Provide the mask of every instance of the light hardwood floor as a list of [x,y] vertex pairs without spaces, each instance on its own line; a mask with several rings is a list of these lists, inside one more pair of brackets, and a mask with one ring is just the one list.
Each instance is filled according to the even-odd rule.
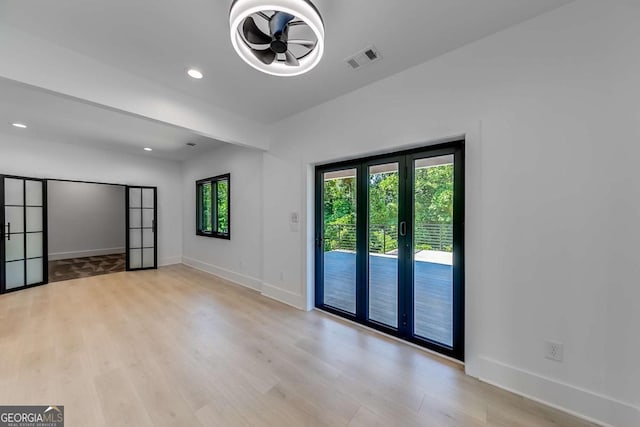
[[459,367],[422,351],[316,312],[305,313],[260,296],[256,293],[184,266],[174,266],[152,271],[113,274],[57,283],[0,296],[0,404],[64,404],[68,426],[132,425],[219,426],[252,425],[294,426],[312,425],[395,426],[584,426],[589,424],[465,376]]

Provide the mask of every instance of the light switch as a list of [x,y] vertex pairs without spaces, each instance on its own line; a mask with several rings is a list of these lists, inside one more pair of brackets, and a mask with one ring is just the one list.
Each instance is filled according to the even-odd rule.
[[296,212],[291,212],[289,220],[290,230],[294,232],[298,232],[299,230],[299,214]]

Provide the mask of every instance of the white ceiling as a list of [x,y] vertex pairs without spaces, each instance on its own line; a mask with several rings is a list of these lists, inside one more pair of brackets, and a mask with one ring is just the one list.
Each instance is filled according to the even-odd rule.
[[[42,140],[112,149],[133,154],[176,160],[183,160],[197,155],[223,144],[211,139],[196,135],[187,130],[94,105],[0,78],[0,133],[8,133]],[[12,126],[14,122],[28,124],[28,129],[19,129]],[[186,142],[196,142],[196,147],[187,147]],[[152,152],[143,151],[145,147],[153,148]]]
[[[307,75],[290,78],[271,77],[253,70],[237,56],[231,45],[227,18],[231,0],[0,0],[0,25],[8,25],[166,86],[243,116],[264,123],[275,121],[334,98],[567,3],[571,0],[315,0],[326,24],[326,53],[319,66]],[[148,140],[161,136],[158,140],[167,141],[169,137],[186,138],[179,129],[160,128],[147,122],[133,123],[130,119],[119,117],[123,124],[118,131],[109,126],[101,126],[97,118],[114,113],[98,112],[81,103],[75,114],[86,114],[94,119],[94,124],[81,131],[83,137],[95,132],[93,139],[110,139],[142,145],[143,132],[150,132]],[[354,71],[343,60],[371,44],[375,45],[383,56],[382,60],[365,69]],[[59,119],[56,102],[51,101],[33,112],[44,122],[48,113]],[[186,77],[185,70],[193,65],[205,72],[205,79],[196,81]],[[51,126],[62,127],[63,120],[49,120]],[[80,128],[81,123],[67,119],[66,125]],[[12,113],[3,99],[2,114]],[[31,109],[24,100],[20,102],[25,114]],[[126,135],[131,130],[136,136]],[[45,111],[47,104],[53,110]],[[93,112],[82,113],[85,108]]]

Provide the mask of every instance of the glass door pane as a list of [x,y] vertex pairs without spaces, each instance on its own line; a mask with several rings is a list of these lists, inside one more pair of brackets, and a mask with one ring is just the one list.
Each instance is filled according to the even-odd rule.
[[22,179],[10,178],[4,178],[4,191],[5,195],[4,208],[5,230],[4,244],[5,246],[5,289],[9,290],[26,286],[25,275],[26,252],[25,250],[25,200],[24,196],[25,188],[25,181]]
[[156,202],[156,188],[131,187],[127,187],[127,207],[128,211],[127,216],[127,256],[127,269],[131,270],[157,268],[157,250],[156,223],[157,219]]
[[453,348],[453,238],[454,186],[454,155],[414,159],[413,166],[413,250],[414,335]]
[[320,308],[460,360],[464,358],[464,141],[456,141],[433,146],[316,167],[316,276],[315,305]]
[[397,328],[398,324],[398,224],[399,192],[399,166],[397,162],[369,166],[368,171],[368,265],[369,319],[392,327]]
[[30,285],[43,284],[46,280],[44,272],[46,251],[44,238],[45,232],[45,183],[41,180],[24,178],[4,177],[2,181],[4,196],[2,216],[3,222],[2,245],[4,290],[10,290]]
[[323,304],[354,314],[356,310],[356,214],[357,192],[357,170],[353,168],[323,173],[322,182],[323,205],[322,210],[323,273],[324,293]]

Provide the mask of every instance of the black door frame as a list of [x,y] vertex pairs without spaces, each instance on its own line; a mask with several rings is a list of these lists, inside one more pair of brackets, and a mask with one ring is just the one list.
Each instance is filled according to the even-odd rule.
[[[5,174],[0,174],[0,274],[0,294],[13,292],[48,284],[48,223],[47,200],[47,180],[45,179]],[[5,261],[6,257],[5,238],[5,178],[23,180],[23,200],[24,206],[23,219],[24,247],[24,277],[25,285],[6,290],[6,280]],[[42,231],[43,246],[42,263],[43,263],[42,282],[27,285],[27,259],[26,228],[27,224],[26,217],[26,181],[36,181],[42,183],[42,214],[43,218]]]
[[[136,271],[140,269],[131,270],[128,268],[129,264],[129,224],[128,191],[128,187],[154,189],[154,267],[148,267],[141,270],[157,269],[158,264],[157,259],[158,255],[157,236],[157,187],[153,186],[139,186],[105,182],[51,178],[40,178],[28,177],[6,174],[0,174],[0,201],[2,204],[0,210],[0,294],[27,289],[28,288],[45,285],[49,283],[48,269],[48,226],[47,185],[49,181],[69,182],[91,184],[105,185],[123,187],[125,200],[125,217],[126,271]],[[11,178],[38,181],[43,182],[43,283],[34,284],[7,290],[5,288],[4,262],[5,258],[4,232],[5,228],[4,194],[4,178]]]
[[[153,186],[145,186],[127,185],[125,188],[125,201],[126,221],[125,219],[126,237],[125,241],[126,247],[126,271],[137,271],[157,269],[158,264],[157,223],[157,187]],[[154,238],[154,263],[152,267],[143,267],[144,263],[144,247],[143,231],[141,234],[141,268],[131,268],[130,265],[130,211],[130,200],[129,195],[130,189],[141,189],[141,217],[143,214],[144,208],[142,207],[143,191],[145,189],[151,189],[154,193],[154,211],[152,227]],[[142,225],[142,217],[141,220],[141,231],[143,230]]]
[[[465,308],[464,283],[464,220],[465,216],[464,159],[464,139],[420,148],[315,166],[315,307],[346,318],[435,351],[464,362],[464,312]],[[453,230],[453,346],[449,347],[442,344],[413,334],[413,256],[410,251],[413,246],[413,185],[414,175],[413,160],[444,155],[454,155],[454,203]],[[399,200],[410,200],[410,203],[399,203],[398,222],[406,221],[408,231],[405,236],[398,235],[398,329],[369,319],[368,318],[368,171],[370,165],[398,162],[400,179],[399,192]],[[323,245],[323,173],[354,168],[357,172],[356,235],[356,310],[355,314],[324,304],[323,274],[324,268]]]

